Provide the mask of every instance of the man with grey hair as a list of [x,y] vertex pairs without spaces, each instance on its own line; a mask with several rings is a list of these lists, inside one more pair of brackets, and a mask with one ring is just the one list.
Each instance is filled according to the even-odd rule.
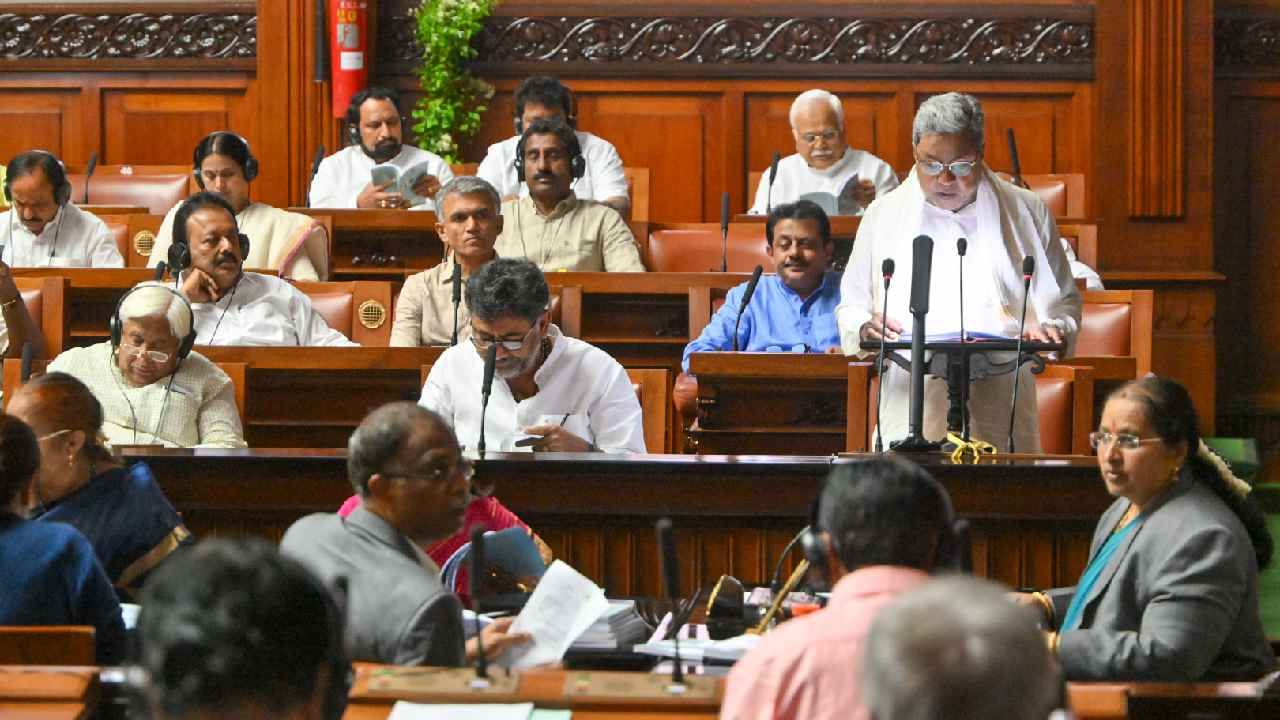
[[1005,590],[991,581],[958,576],[932,581],[905,595],[877,615],[867,637],[861,682],[865,706],[875,720],[940,720],[952,718],[1000,718],[1004,720],[1044,720],[1065,704],[1063,678],[1030,611],[1007,600]]
[[844,110],[839,98],[824,89],[811,89],[799,95],[790,107],[789,120],[795,142],[796,153],[781,159],[771,190],[768,170],[760,178],[751,214],[767,214],[772,207],[802,199],[816,199],[807,195],[817,193],[831,197],[833,207],[824,207],[828,214],[861,215],[873,200],[898,186],[897,176],[887,163],[869,152],[849,147],[847,143]]
[[[1080,320],[1081,302],[1052,215],[1036,194],[1000,179],[984,164],[984,116],[978,99],[955,92],[928,98],[916,112],[912,136],[915,167],[899,189],[875,204],[862,220],[841,287],[841,303],[835,312],[845,354],[858,354],[863,341],[897,340],[909,315],[909,294],[904,286],[889,295],[887,317],[882,315],[885,291],[881,273],[883,260],[894,259],[898,278],[912,278],[913,238],[923,234],[934,240],[927,329],[930,336],[956,334],[963,324],[966,335],[1012,337],[1018,333],[1024,296],[1023,262],[1027,256],[1034,260],[1024,333],[1028,340],[1066,342],[1069,357]],[[1040,444],[1035,387],[1029,364],[1018,372],[993,375],[971,382],[969,409],[971,436],[1003,447],[1009,428],[1009,401],[1015,376],[1019,385],[1014,447],[1021,452],[1039,452]],[[880,386],[884,395],[882,435],[889,440],[907,435],[909,373],[890,363]],[[940,440],[947,428],[947,387],[944,378],[928,377],[924,385],[924,437]],[[967,240],[967,261],[962,261],[956,248],[961,237]]]
[[[470,311],[471,343],[448,348],[432,366],[421,395],[421,405],[440,414],[454,428],[465,448],[477,448],[483,422],[486,449],[496,451],[531,449],[535,451],[645,453],[641,409],[631,381],[622,366],[605,352],[576,338],[565,336],[551,321],[549,289],[541,271],[528,259],[499,258],[481,267],[468,281],[466,299]],[[486,354],[496,347],[495,375],[487,409],[482,408],[481,392]]]
[[[465,646],[460,601],[442,586],[439,568],[422,549],[455,533],[461,526],[469,500],[468,489],[473,472],[447,423],[438,415],[408,402],[397,402],[378,407],[363,420],[348,442],[348,478],[363,503],[345,518],[333,513],[315,513],[299,520],[283,535],[280,552],[299,561],[330,587],[342,577],[347,581],[347,646],[352,660],[406,665],[456,666],[474,659],[477,649],[474,640]],[[483,641],[486,657],[495,658],[511,645],[526,641],[528,636],[507,634],[511,618],[486,626]]]
[[457,341],[465,340],[470,335],[469,314],[461,297],[455,306],[454,273],[459,271],[462,279],[468,278],[483,265],[496,257],[494,245],[503,228],[503,218],[500,213],[501,199],[493,185],[478,177],[461,175],[446,183],[435,196],[438,209],[436,228],[446,248],[446,257],[438,265],[408,277],[397,301],[390,345],[398,346],[447,345]]

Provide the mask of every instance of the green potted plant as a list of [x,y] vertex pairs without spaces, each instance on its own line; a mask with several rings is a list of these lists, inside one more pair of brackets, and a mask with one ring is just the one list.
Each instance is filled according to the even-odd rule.
[[477,54],[470,43],[496,5],[498,0],[424,0],[413,14],[416,38],[422,50],[422,58],[416,72],[424,94],[412,111],[413,128],[418,146],[437,154],[450,163],[457,163],[460,142],[474,135],[479,128],[482,116],[493,93],[492,86],[469,72],[465,63]]

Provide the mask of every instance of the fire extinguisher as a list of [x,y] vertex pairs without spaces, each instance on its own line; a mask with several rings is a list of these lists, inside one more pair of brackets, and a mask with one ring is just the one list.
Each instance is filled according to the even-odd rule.
[[351,97],[366,86],[368,78],[369,51],[370,45],[368,34],[368,12],[369,0],[328,0],[329,4],[332,90],[332,113],[335,118],[342,118],[345,114]]

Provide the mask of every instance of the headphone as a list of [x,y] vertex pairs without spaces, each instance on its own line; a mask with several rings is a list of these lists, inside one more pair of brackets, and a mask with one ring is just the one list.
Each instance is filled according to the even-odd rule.
[[370,99],[378,99],[390,102],[395,106],[398,113],[400,106],[400,97],[398,92],[390,88],[376,87],[368,87],[357,92],[352,96],[344,117],[347,127],[347,143],[351,146],[358,146],[362,144],[359,127],[361,106]]
[[10,161],[3,185],[3,194],[7,204],[12,204],[11,185],[14,178],[13,169],[15,164],[24,164],[28,162],[37,162],[53,186],[54,197],[56,204],[60,207],[65,207],[70,201],[73,190],[70,182],[67,177],[65,168],[62,162],[50,152],[38,149],[21,153]]
[[[939,535],[934,552],[932,570],[969,570],[968,549],[968,521],[956,517],[949,495],[940,482],[922,470],[914,476],[928,486],[943,506],[943,530]],[[830,589],[831,583],[828,568],[828,558],[831,553],[840,556],[839,540],[833,535],[824,532],[820,522],[820,506],[826,483],[825,479],[810,507],[808,527],[801,534],[801,544],[804,556],[825,587],[819,589]]]
[[[552,81],[564,93],[560,103],[565,113],[564,122],[572,129],[576,130],[576,98],[570,89],[557,81]],[[523,106],[527,104],[529,100],[517,103],[513,123],[516,135],[522,136],[525,130],[523,120]],[[516,92],[517,99],[523,94],[529,84],[540,78],[534,77],[523,82]],[[538,104],[543,103],[534,101]]]
[[[585,175],[586,167],[586,161],[575,132],[570,126],[568,136],[570,140],[566,149],[570,155],[570,168],[572,180],[577,180]],[[516,171],[518,182],[525,183],[524,152],[525,142],[530,133],[526,132],[521,135],[517,145],[513,166]],[[537,134],[552,134],[563,139],[554,129],[550,129],[545,133],[540,130]],[[533,127],[542,128],[538,123],[534,123]]]
[[[175,218],[172,241],[167,252],[167,259],[168,265],[175,275],[191,266],[192,260],[185,224],[191,213],[187,213],[182,219],[183,227],[179,229],[177,215]],[[251,245],[249,237],[242,232],[236,232],[242,261],[248,257]],[[222,204],[206,204],[210,207],[224,207],[226,201],[222,199]],[[179,214],[182,214],[182,206],[179,206]],[[190,198],[182,204],[190,202]],[[234,210],[232,216],[234,221]]]
[[180,344],[176,354],[179,360],[186,358],[192,350],[196,340],[195,318],[193,310],[189,301],[183,294],[163,284],[142,284],[131,289],[122,296],[118,302],[109,321],[110,340],[114,351],[118,349],[123,340],[123,328],[124,322],[120,316],[121,309],[127,298],[133,293],[146,288],[158,288],[170,293],[179,299],[187,310],[190,320],[190,328],[187,335],[180,340]]
[[[206,189],[200,166],[205,158],[212,154],[224,154],[236,161],[241,167],[246,182],[251,182],[258,176],[259,164],[246,139],[232,131],[216,131],[206,136],[193,150],[193,173],[197,186],[202,190]],[[222,152],[216,148],[220,145],[229,152]]]

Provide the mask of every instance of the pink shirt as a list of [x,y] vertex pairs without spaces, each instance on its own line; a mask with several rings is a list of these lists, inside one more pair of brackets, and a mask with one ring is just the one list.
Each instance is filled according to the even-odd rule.
[[734,666],[728,677],[720,718],[727,720],[807,720],[867,718],[860,702],[859,682],[862,647],[866,633],[877,612],[901,594],[929,580],[927,573],[900,566],[873,566],[857,570],[841,579],[834,588],[827,608],[786,622],[767,634],[758,645]]

